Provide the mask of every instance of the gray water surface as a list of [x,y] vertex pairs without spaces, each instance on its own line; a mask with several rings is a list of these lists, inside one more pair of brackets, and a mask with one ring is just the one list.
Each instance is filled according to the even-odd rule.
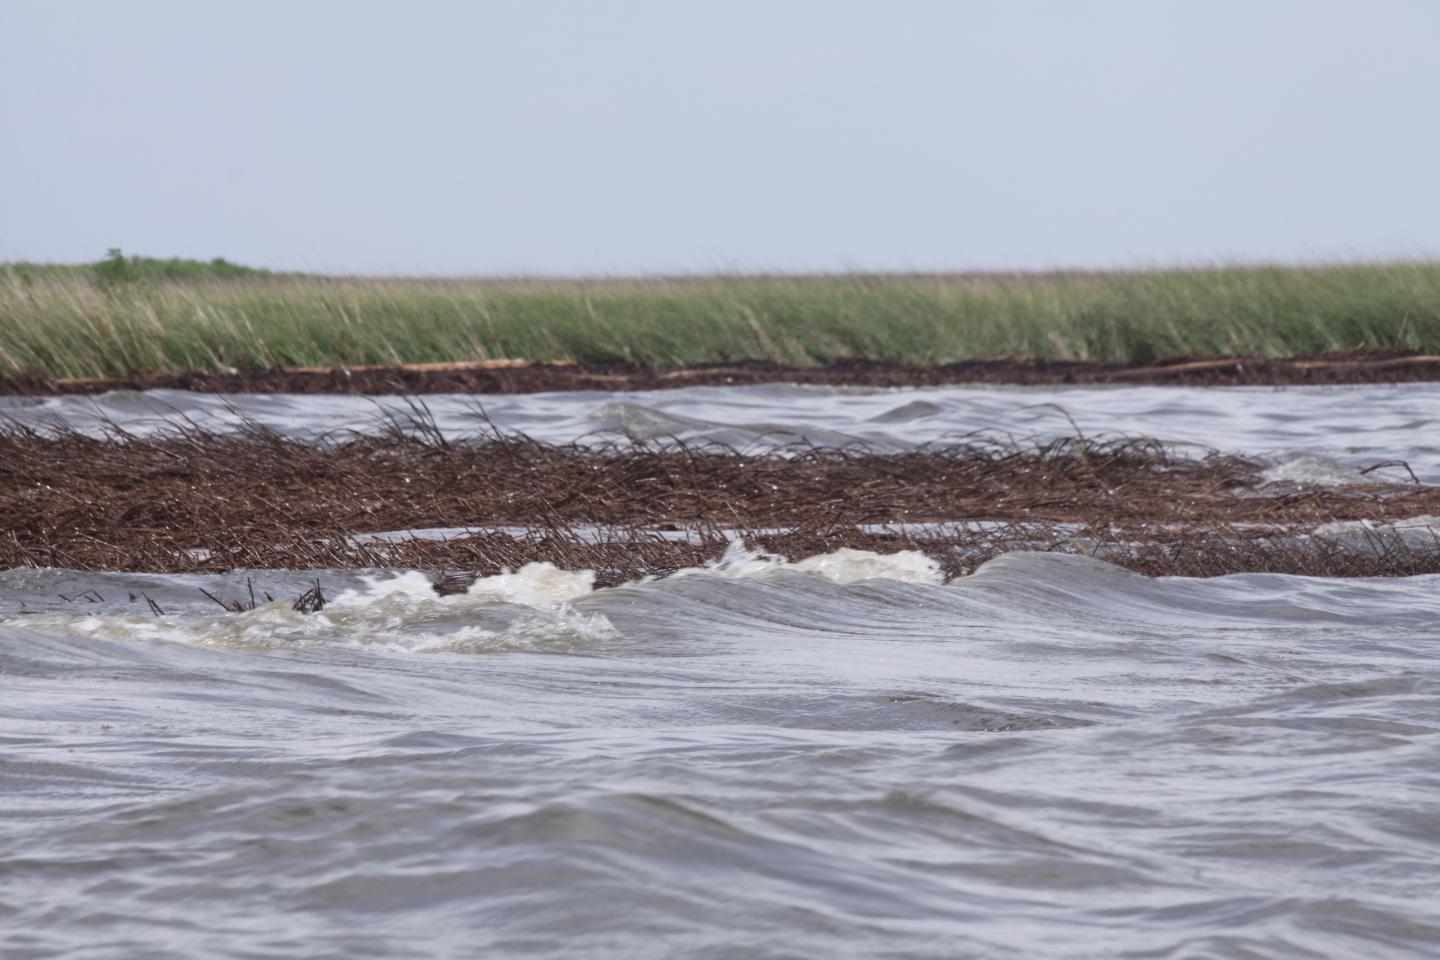
[[[947,586],[924,557],[837,554],[789,564],[735,551],[713,568],[602,591],[584,574],[533,566],[441,599],[420,572],[248,571],[216,576],[0,570],[0,957],[11,958],[852,957],[921,958],[1412,958],[1440,956],[1440,577],[1344,581],[1269,575],[1150,580],[1084,557],[1012,553]],[[792,387],[700,388],[643,394],[425,398],[444,430],[463,436],[491,422],[550,441],[676,437],[740,444],[792,439],[903,449],[981,431],[1045,439],[1084,432],[1135,434],[1266,457],[1301,477],[1344,480],[1374,460],[1406,459],[1423,479],[1440,480],[1440,385],[1286,390],[1149,388],[852,390]],[[234,427],[236,412],[293,435],[376,427],[376,401],[341,397],[221,397],[170,392],[0,403],[24,422],[154,431],[179,412],[206,426]],[[332,602],[319,614],[297,614],[287,603],[319,578]],[[224,613],[200,588],[224,600],[261,601],[247,613]]]
[[[878,578],[847,584],[777,563],[592,592],[558,571],[448,598],[425,597],[414,574],[392,580],[321,572],[341,601],[308,618],[279,604],[225,615],[193,588],[235,595],[243,580],[15,571],[0,575],[9,610],[0,614],[0,866],[0,939],[7,957],[418,957],[452,956],[749,957],[1422,957],[1440,953],[1440,578],[1330,581],[1270,575],[1152,581],[1082,557],[1008,555],[949,585]],[[272,573],[263,588],[299,592],[308,576]],[[159,618],[127,598],[142,590],[168,610]],[[63,601],[83,581],[100,599]]]
[[[1213,449],[1295,463],[1293,479],[1344,480],[1356,470],[1385,460],[1404,459],[1427,482],[1440,482],[1440,383],[1310,387],[1034,387],[954,386],[894,389],[777,384],[740,387],[696,387],[632,393],[576,392],[497,396],[433,395],[422,401],[446,434],[462,437],[496,426],[552,443],[624,439],[706,441],[741,447],[802,441],[823,445],[863,443],[885,450],[959,442],[980,434],[1000,440],[1045,441],[1076,434],[1149,436],[1183,447]],[[409,417],[412,405],[396,397],[212,394],[161,390],[111,392],[94,397],[0,398],[0,415],[33,425],[63,423],[84,430],[99,430],[108,420],[139,435],[173,424],[178,416],[207,427],[226,429],[243,417],[283,433],[301,436],[344,430],[374,432],[387,415]]]

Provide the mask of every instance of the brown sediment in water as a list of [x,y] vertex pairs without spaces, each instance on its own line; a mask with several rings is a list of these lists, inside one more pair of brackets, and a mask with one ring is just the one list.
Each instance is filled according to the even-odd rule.
[[[936,557],[951,576],[1008,549],[1044,549],[1093,553],[1140,572],[1206,575],[1254,570],[1332,575],[1388,575],[1440,571],[1440,551],[1381,541],[1360,552],[1320,539],[1297,544],[1287,538],[1333,520],[1385,521],[1440,513],[1440,488],[1404,482],[1327,487],[1265,482],[1263,463],[1237,456],[1178,457],[1154,441],[1068,439],[1044,445],[1006,448],[983,442],[903,453],[788,447],[746,454],[719,447],[553,446],[499,434],[457,443],[421,419],[378,436],[300,442],[259,429],[223,435],[182,428],[151,438],[37,432],[13,426],[0,435],[0,569],[21,566],[168,572],[269,568],[411,567],[485,575],[541,559],[569,569],[597,569],[604,583],[660,574],[716,559],[732,535],[792,559],[844,547],[888,551],[916,548]],[[356,535],[397,530],[495,527],[465,537],[368,542]],[[945,529],[870,530],[870,526],[901,523],[950,523]],[[990,521],[982,530],[954,523]]]
[[856,359],[815,366],[797,366],[758,361],[699,365],[667,370],[624,364],[532,363],[517,359],[368,367],[310,367],[227,373],[207,372],[136,374],[121,378],[57,380],[38,375],[0,378],[0,395],[94,394],[117,389],[182,389],[203,392],[345,394],[521,393],[584,390],[606,391],[645,390],[707,385],[740,385],[784,382],[836,386],[905,387],[971,383],[1027,385],[1092,384],[1189,385],[1193,386],[1362,384],[1440,380],[1440,357],[1401,351],[1365,350],[1292,357],[1176,357],[1142,365],[1060,360],[984,359],[929,365]]

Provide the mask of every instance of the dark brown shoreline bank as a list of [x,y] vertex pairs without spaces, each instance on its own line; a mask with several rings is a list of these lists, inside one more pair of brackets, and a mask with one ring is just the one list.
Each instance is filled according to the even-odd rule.
[[1440,381],[1440,357],[1401,351],[1357,351],[1285,358],[1253,357],[1177,357],[1142,365],[1071,361],[993,359],[926,365],[855,359],[819,366],[791,366],[761,361],[700,365],[666,371],[623,364],[533,363],[519,361],[419,364],[379,367],[298,368],[232,373],[141,374],[115,379],[55,380],[40,376],[0,379],[0,395],[91,394],[120,389],[182,389],[202,392],[351,394],[518,393],[589,390],[600,391],[646,390],[705,385],[742,385],[780,382],[840,386],[903,387],[969,383],[1022,385],[1115,384],[1208,386],[1359,384]]

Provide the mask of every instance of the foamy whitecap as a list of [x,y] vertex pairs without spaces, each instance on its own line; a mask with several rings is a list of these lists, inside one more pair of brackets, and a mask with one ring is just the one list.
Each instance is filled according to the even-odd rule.
[[868,579],[885,579],[911,583],[938,585],[944,582],[938,562],[918,551],[909,550],[886,554],[849,548],[843,548],[794,562],[748,547],[739,540],[732,540],[721,558],[710,565],[679,571],[671,576],[712,576],[737,579],[767,576],[783,570],[814,574],[838,584],[849,584]]
[[[169,642],[217,648],[265,650],[345,647],[386,652],[496,652],[510,650],[569,651],[616,638],[617,632],[606,616],[575,609],[574,602],[594,593],[594,571],[570,572],[542,562],[476,580],[463,594],[438,595],[431,575],[413,570],[363,578],[363,586],[339,593],[320,612],[298,613],[285,601],[275,601],[244,612],[153,615],[149,613],[85,614],[58,612],[27,615],[26,626],[43,631],[108,639]],[[938,586],[944,580],[937,562],[916,550],[885,554],[846,548],[793,562],[733,542],[715,563],[677,572],[673,577],[758,578],[787,572],[811,575],[842,585],[877,579]]]
[[909,550],[886,554],[848,548],[842,548],[833,552],[808,558],[792,565],[794,570],[818,574],[836,583],[847,584],[869,579],[885,579],[911,583],[937,585],[943,583],[943,575],[937,561],[921,552]]
[[593,590],[595,575],[593,571],[568,572],[546,561],[527,564],[518,570],[477,579],[464,593],[442,597],[435,592],[433,579],[423,572],[410,570],[388,577],[366,577],[364,588],[345,592],[336,598],[327,609],[370,606],[379,603],[395,603],[403,605],[436,604],[450,609],[480,604],[508,603],[541,608],[549,608],[587,594]]
[[465,593],[446,596],[437,595],[432,578],[419,570],[366,578],[364,587],[339,594],[320,612],[299,614],[285,601],[275,601],[241,613],[157,616],[138,613],[111,615],[54,613],[31,616],[26,622],[35,628],[107,639],[172,642],[230,649],[266,649],[346,647],[395,652],[457,651],[468,652],[525,649],[561,650],[611,636],[615,632],[603,616],[576,613],[568,602],[593,590],[593,572],[567,572],[547,563],[534,563],[516,571],[480,579]]

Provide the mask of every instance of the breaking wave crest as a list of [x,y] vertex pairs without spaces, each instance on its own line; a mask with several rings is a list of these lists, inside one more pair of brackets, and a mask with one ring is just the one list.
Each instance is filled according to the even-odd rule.
[[[594,571],[569,572],[540,561],[514,571],[477,579],[462,592],[441,596],[431,575],[416,571],[362,574],[317,612],[301,613],[286,600],[273,600],[236,613],[73,613],[50,610],[23,618],[27,628],[111,639],[170,641],[231,649],[278,649],[311,646],[346,646],[396,652],[491,652],[511,650],[573,651],[617,638],[606,616],[578,611],[573,602],[594,593]],[[810,574],[840,585],[875,578],[938,585],[942,579],[937,562],[913,550],[887,555],[846,548],[793,563],[735,543],[714,564],[675,572],[673,578],[753,579],[790,572]],[[127,574],[91,574],[86,578],[91,590],[114,593],[126,586]],[[54,606],[54,598],[41,595],[44,585],[29,573],[27,590]],[[18,580],[14,572],[0,576]]]

